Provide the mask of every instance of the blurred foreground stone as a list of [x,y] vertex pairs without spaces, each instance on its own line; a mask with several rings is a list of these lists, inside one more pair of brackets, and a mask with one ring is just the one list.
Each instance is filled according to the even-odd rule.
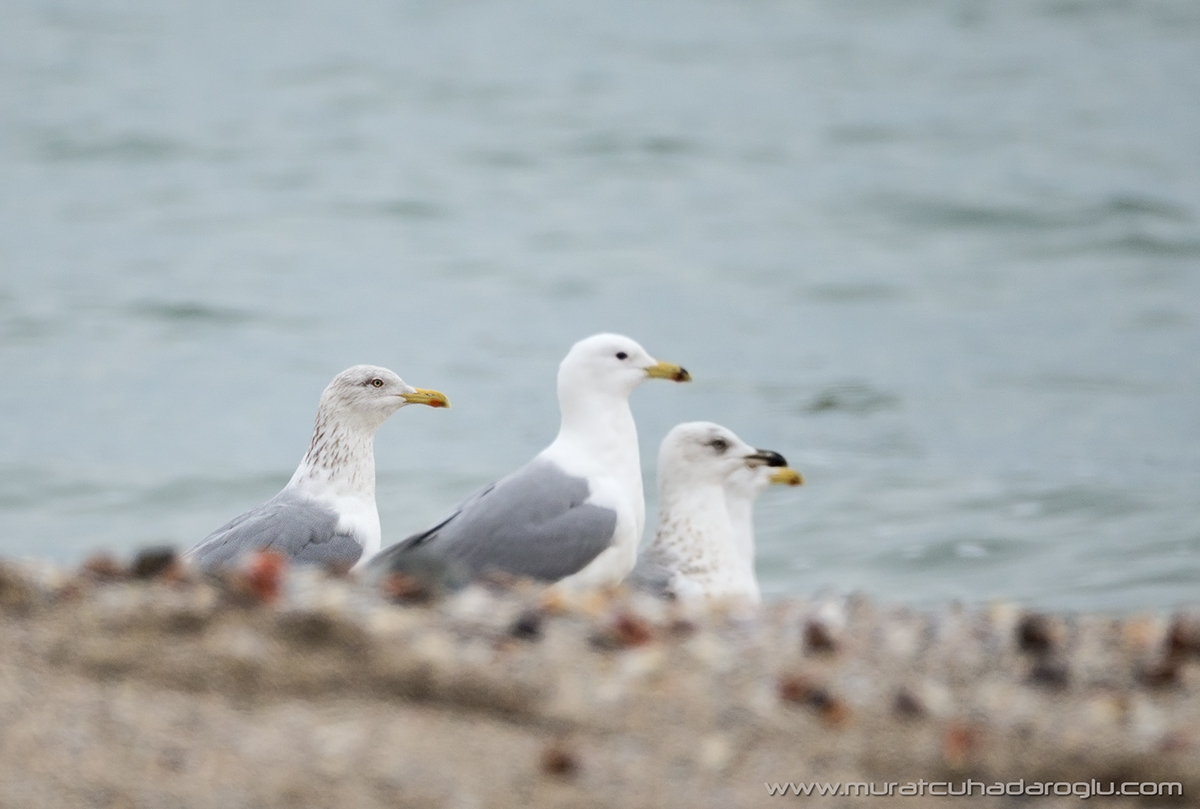
[[[198,579],[158,556],[141,558],[127,571],[113,560],[94,561],[76,573],[0,564],[0,807],[550,807],[765,806],[784,801],[830,805],[917,806],[948,799],[892,796],[824,799],[768,796],[767,782],[889,783],[925,781],[1030,782],[1180,782],[1185,804],[1200,797],[1200,618],[1194,613],[1121,617],[1028,614],[1010,605],[922,612],[851,598],[816,598],[771,603],[757,617],[683,614],[676,607],[623,594],[564,601],[518,581],[473,586],[443,599],[389,599],[356,579],[308,570],[283,570],[275,590],[259,578]],[[1164,799],[1102,798],[1104,806],[1164,805]],[[1079,806],[1078,797],[1027,798],[1036,806]],[[970,805],[1009,807],[1018,799],[977,795]]]

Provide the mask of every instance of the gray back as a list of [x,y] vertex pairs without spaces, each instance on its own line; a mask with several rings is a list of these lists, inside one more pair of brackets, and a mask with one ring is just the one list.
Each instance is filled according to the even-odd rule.
[[334,511],[285,489],[273,498],[236,518],[207,537],[191,551],[192,560],[201,567],[212,568],[232,564],[241,556],[255,551],[272,550],[282,554],[296,564],[355,564],[362,554],[362,545],[351,535],[337,532],[338,515]]
[[490,569],[550,582],[578,572],[610,546],[617,521],[616,511],[585,503],[590,490],[586,479],[569,475],[558,466],[541,458],[535,460],[465,500],[449,517],[427,530],[409,537],[381,553],[372,564],[389,568],[406,553],[418,550],[463,565],[473,577]]

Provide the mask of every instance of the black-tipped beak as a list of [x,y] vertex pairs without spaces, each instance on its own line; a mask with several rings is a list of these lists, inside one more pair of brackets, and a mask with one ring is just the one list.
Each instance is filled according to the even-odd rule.
[[657,378],[668,379],[677,382],[684,382],[691,381],[691,377],[686,369],[676,364],[661,361],[646,369],[646,375],[651,378]]
[[787,466],[787,461],[780,453],[770,450],[756,449],[754,453],[746,456],[747,463],[752,467],[764,465],[771,467],[783,467]]

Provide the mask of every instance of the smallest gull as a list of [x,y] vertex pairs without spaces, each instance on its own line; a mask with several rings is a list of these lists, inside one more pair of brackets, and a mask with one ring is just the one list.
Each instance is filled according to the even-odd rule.
[[659,516],[655,537],[641,554],[630,580],[634,586],[684,601],[710,600],[755,605],[762,602],[754,567],[755,556],[752,511],[754,499],[770,484],[800,485],[803,476],[787,467],[785,458],[777,452],[753,448],[728,429],[710,422],[690,422],[675,426],[661,443],[658,466]]
[[377,553],[381,545],[381,532],[375,496],[374,434],[393,412],[410,403],[448,408],[447,397],[438,391],[413,388],[388,369],[362,364],[339,373],[322,393],[310,447],[291,479],[279,494],[214,531],[186,554],[186,560],[205,569],[231,564],[253,551],[273,550],[295,563],[352,565]]

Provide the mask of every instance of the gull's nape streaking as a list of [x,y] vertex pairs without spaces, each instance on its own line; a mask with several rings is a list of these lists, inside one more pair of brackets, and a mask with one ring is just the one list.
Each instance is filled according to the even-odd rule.
[[464,500],[446,519],[382,552],[371,565],[380,571],[403,570],[415,559],[434,559],[474,576],[493,571],[578,589],[616,585],[632,570],[644,526],[645,510],[637,436],[628,398],[637,385],[652,378],[689,381],[686,369],[653,359],[635,340],[615,334],[598,334],[575,343],[559,366],[557,388],[562,424],[555,440],[524,466]]
[[655,536],[641,554],[629,582],[636,587],[684,601],[704,601],[756,605],[762,601],[756,575],[752,510],[755,497],[770,484],[800,485],[803,481],[799,473],[787,467],[786,460],[777,452],[753,448],[728,429],[710,422],[691,422],[675,426],[662,441],[658,462],[659,518]]
[[393,412],[408,404],[449,407],[447,397],[438,391],[413,388],[388,369],[360,364],[338,374],[322,393],[310,446],[291,479],[278,495],[245,513],[213,532],[188,552],[185,559],[204,569],[229,565],[250,552],[268,550],[278,552],[292,562],[349,566],[371,557],[381,547],[381,532],[375,494],[374,434]]

